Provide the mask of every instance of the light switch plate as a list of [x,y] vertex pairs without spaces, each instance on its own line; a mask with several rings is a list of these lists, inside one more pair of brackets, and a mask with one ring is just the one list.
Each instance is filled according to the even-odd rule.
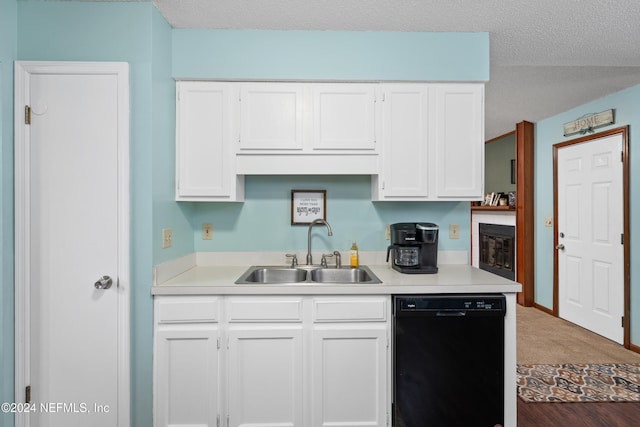
[[452,239],[458,239],[460,238],[460,234],[459,225],[457,224],[450,224],[449,227],[449,238]]
[[163,249],[171,247],[172,243],[172,229],[170,228],[163,228],[162,231],[162,247]]
[[202,239],[205,240],[212,240],[212,224],[210,224],[206,223],[202,225]]
[[552,227],[553,225],[553,221],[552,217],[545,217],[544,221],[545,227]]

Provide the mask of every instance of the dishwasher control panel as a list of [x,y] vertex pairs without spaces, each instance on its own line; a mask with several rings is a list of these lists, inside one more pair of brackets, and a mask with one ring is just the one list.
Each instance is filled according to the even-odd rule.
[[394,306],[396,313],[441,312],[461,312],[465,313],[474,312],[496,312],[504,314],[506,307],[506,300],[504,295],[484,294],[474,294],[472,295],[417,295],[397,296],[393,298],[395,302]]

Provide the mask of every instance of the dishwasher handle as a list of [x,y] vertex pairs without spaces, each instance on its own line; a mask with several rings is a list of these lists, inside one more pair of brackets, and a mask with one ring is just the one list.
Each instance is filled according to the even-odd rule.
[[435,317],[464,317],[466,316],[466,312],[462,311],[439,311],[435,312]]

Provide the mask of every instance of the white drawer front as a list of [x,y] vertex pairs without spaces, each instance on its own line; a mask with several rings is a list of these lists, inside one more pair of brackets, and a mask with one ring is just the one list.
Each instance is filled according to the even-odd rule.
[[214,297],[197,296],[199,297],[183,297],[157,298],[156,307],[156,314],[157,322],[162,324],[171,323],[215,323],[219,321],[220,310],[219,307],[219,299]]
[[227,302],[227,318],[230,323],[241,322],[302,322],[303,316],[303,307],[302,298],[297,297],[293,298],[230,298]]
[[333,322],[338,321],[342,322],[346,321],[361,322],[383,322],[387,320],[387,315],[388,299],[384,297],[373,297],[361,298],[357,297],[351,298],[346,297],[344,298],[315,298],[313,304],[313,318],[314,322]]

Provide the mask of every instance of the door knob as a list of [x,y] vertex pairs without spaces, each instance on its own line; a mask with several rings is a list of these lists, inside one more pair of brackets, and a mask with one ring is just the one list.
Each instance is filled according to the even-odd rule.
[[109,289],[112,285],[113,281],[111,277],[106,275],[104,275],[97,281],[96,281],[94,285],[96,289]]
[[564,244],[558,244],[556,247],[557,250],[564,250],[565,248]]

